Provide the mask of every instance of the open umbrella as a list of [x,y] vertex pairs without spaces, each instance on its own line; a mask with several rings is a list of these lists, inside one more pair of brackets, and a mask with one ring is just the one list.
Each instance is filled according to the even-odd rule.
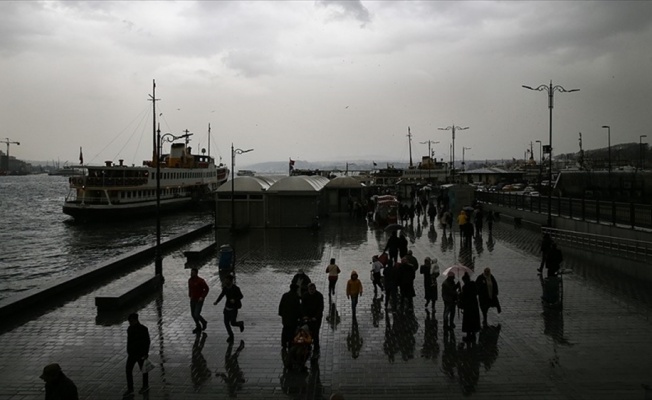
[[384,228],[385,232],[391,233],[392,232],[403,229],[404,228],[403,226],[399,224],[394,223],[388,225]]
[[474,271],[467,267],[461,264],[453,264],[453,265],[445,269],[442,274],[445,278],[450,272],[453,272],[459,279],[459,277],[464,275],[464,273],[468,273],[470,277],[474,272]]

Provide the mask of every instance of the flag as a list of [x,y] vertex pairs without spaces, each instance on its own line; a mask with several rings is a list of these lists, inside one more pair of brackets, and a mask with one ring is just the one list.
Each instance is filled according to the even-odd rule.
[[372,161],[374,167],[378,166],[376,165],[378,164],[374,161]]
[[80,165],[83,165],[83,157],[82,148],[80,145],[80,152],[79,157]]

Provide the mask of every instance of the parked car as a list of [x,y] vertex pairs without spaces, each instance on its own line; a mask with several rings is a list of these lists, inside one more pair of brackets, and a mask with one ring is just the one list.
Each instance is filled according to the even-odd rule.
[[540,196],[540,193],[537,191],[532,191],[526,194],[532,197],[536,197]]

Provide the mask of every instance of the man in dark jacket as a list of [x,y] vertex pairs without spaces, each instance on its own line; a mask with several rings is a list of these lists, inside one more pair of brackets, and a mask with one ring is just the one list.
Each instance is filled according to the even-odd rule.
[[302,311],[303,317],[309,328],[313,339],[314,355],[318,356],[320,351],[319,332],[323,316],[324,304],[323,295],[316,290],[316,286],[314,283],[310,283],[308,287],[308,291],[302,298]]
[[501,307],[498,298],[498,285],[495,277],[491,274],[491,270],[487,267],[482,275],[478,276],[476,280],[476,285],[478,292],[478,297],[483,319],[483,327],[487,326],[487,315],[489,307],[496,307],[499,314],[501,311]]
[[388,261],[387,267],[383,271],[386,296],[385,301],[385,307],[387,311],[390,300],[394,309],[396,306],[397,291],[398,289],[400,276],[399,275],[399,264],[394,263],[391,258]]
[[[132,370],[137,362],[142,371],[144,360],[148,358],[148,354],[150,345],[150,338],[148,328],[140,324],[137,313],[131,313],[128,318],[129,326],[127,330],[128,335],[127,342],[127,350],[128,356],[126,366],[127,390],[124,394],[124,397],[132,397],[134,392]],[[143,386],[138,393],[144,393],[149,390],[148,379],[148,372],[143,372]]]
[[45,381],[45,400],[78,400],[78,393],[76,385],[64,374],[59,364],[53,363],[44,367],[43,372],[40,378]]
[[282,335],[281,333],[282,346],[285,350],[293,339],[295,331],[299,324],[299,320],[302,316],[301,301],[297,293],[297,288],[295,284],[291,284],[288,292],[284,293],[279,304],[278,314],[282,319]]
[[221,293],[213,305],[217,305],[222,298],[226,297],[224,309],[224,323],[228,334],[227,343],[233,343],[234,339],[233,331],[232,331],[231,326],[239,326],[240,332],[244,332],[244,321],[237,321],[237,314],[242,305],[241,301],[243,297],[242,293],[239,287],[233,283],[233,275],[227,275],[224,279],[224,285]]
[[550,277],[556,276],[560,268],[561,262],[563,261],[563,257],[560,249],[558,248],[556,243],[552,242],[550,248],[546,257],[546,261],[545,265],[548,270],[547,276]]
[[303,269],[299,269],[292,279],[291,283],[297,286],[297,293],[300,298],[307,292],[308,286],[311,281],[309,277],[305,273]]
[[394,262],[396,262],[398,258],[400,241],[398,236],[398,232],[394,231],[388,240],[383,252],[389,252],[389,258]]
[[454,321],[456,305],[458,298],[459,283],[455,283],[455,275],[453,272],[449,272],[447,277],[442,284],[442,299],[444,303],[444,329],[454,329],[455,327]]

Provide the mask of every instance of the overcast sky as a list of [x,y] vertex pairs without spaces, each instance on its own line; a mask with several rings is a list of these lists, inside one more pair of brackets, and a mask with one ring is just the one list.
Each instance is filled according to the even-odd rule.
[[[607,131],[600,126],[611,125],[611,143],[639,142],[639,135],[647,134],[643,141],[652,142],[652,2],[560,2],[428,2],[382,1],[216,2],[1,1],[0,8],[0,136],[22,144],[10,148],[11,155],[28,160],[77,160],[81,145],[86,164],[121,159],[139,165],[152,154],[152,81],[156,79],[157,112],[163,133],[179,134],[186,129],[194,133],[192,147],[207,147],[207,126],[212,126],[211,154],[230,164],[230,146],[255,151],[237,157],[238,166],[267,161],[296,160],[409,160],[407,130],[411,127],[414,160],[428,153],[426,140],[439,141],[433,147],[437,158],[449,159],[452,132],[437,130],[455,124],[470,129],[456,132],[455,157],[460,161],[465,146],[467,159],[522,158],[531,141],[548,142],[548,94],[521,88],[552,83],[580,92],[554,94],[553,145],[556,154],[578,151],[578,132],[582,132],[585,150],[607,146]],[[538,160],[538,143],[533,149]]]

